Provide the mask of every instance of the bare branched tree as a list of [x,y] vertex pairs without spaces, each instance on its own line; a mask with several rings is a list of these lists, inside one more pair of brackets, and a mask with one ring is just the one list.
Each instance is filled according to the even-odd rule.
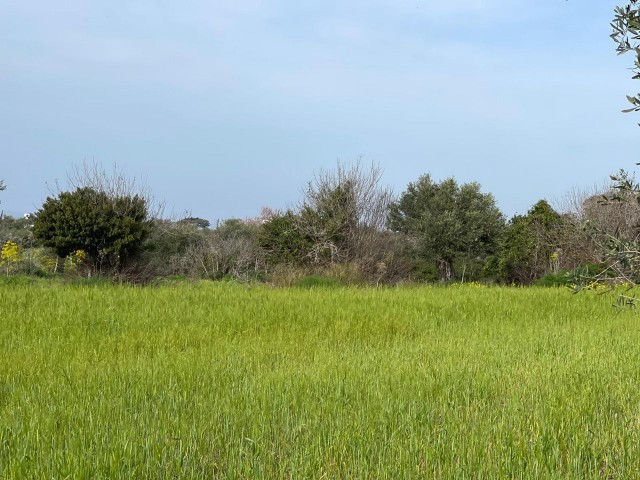
[[[623,284],[630,290],[636,287],[640,281],[640,186],[631,175],[621,170],[618,174],[611,176],[612,183],[609,189],[601,195],[588,198],[585,202],[585,227],[591,241],[600,255],[604,267],[596,276],[588,275],[580,282],[579,288],[595,282],[612,286]],[[618,303],[622,305],[626,304],[635,306],[635,298],[623,293],[619,296]]]
[[[85,161],[80,164],[74,164],[67,173],[66,180],[64,187],[56,180],[54,188],[50,189],[51,193],[56,196],[63,191],[72,191],[82,188],[90,188],[97,192],[102,192],[112,199],[141,197],[146,203],[150,218],[161,218],[164,210],[164,203],[156,201],[146,182],[134,176],[132,177],[126,175],[123,169],[114,163],[109,171],[100,162],[92,161]],[[125,202],[121,202],[120,209],[125,209],[129,206]],[[121,215],[127,212],[122,210]]]
[[604,195],[610,188],[610,181],[604,181],[587,187],[582,187],[574,186],[567,192],[552,203],[555,210],[565,215],[573,216],[577,221],[584,221],[584,209],[586,200],[593,197]]
[[374,162],[367,164],[360,159],[349,165],[339,162],[334,170],[320,170],[308,184],[301,202],[298,206],[297,227],[300,233],[311,240],[311,248],[307,255],[316,264],[325,264],[354,263],[369,277],[377,274],[379,278],[387,268],[386,262],[390,261],[392,235],[384,229],[389,207],[393,199],[392,189],[381,185],[382,169]]
[[562,230],[558,232],[557,240],[562,269],[571,270],[589,264],[598,264],[603,263],[606,249],[604,245],[609,244],[608,238],[623,235],[631,238],[640,218],[640,208],[637,202],[631,201],[610,201],[613,197],[620,194],[609,181],[593,185],[587,188],[572,188],[558,203],[559,209],[563,214]]
[[367,242],[371,236],[383,230],[389,205],[393,197],[391,189],[380,186],[382,171],[374,162],[366,166],[359,160],[350,166],[339,161],[335,170],[320,170],[308,184],[301,204],[298,210],[302,213],[300,225],[301,230],[315,240],[320,248],[327,248],[334,251],[333,260],[348,260],[366,252]]
[[265,269],[265,253],[260,247],[257,241],[258,225],[250,224],[238,219],[231,219],[224,222],[215,230],[211,230],[200,236],[200,240],[191,244],[183,256],[183,265],[190,276],[197,278],[219,279],[225,277],[229,277],[240,280],[247,280],[257,277],[259,273]]

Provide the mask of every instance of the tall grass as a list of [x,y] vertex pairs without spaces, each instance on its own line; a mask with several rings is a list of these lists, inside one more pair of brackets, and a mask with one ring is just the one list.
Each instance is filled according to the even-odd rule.
[[275,289],[227,284],[203,284],[150,288],[79,285],[15,285],[0,286],[0,478],[594,478],[635,478],[640,470],[640,316],[627,310],[617,315],[606,298],[588,293],[576,296],[559,289],[475,288],[333,289]]

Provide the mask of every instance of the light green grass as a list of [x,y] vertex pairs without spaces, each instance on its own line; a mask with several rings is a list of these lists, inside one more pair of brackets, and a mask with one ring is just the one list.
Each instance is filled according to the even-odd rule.
[[280,290],[224,284],[204,284],[154,288],[26,285],[0,285],[0,478],[296,478],[443,478],[541,478],[576,479],[637,478],[640,467],[640,316],[628,310],[616,315],[609,298],[588,293],[575,296],[562,289],[468,288],[344,289]]

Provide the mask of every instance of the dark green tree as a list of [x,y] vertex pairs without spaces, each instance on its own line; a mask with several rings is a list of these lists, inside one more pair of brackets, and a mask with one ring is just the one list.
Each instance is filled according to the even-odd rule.
[[553,269],[559,261],[559,236],[563,225],[562,216],[553,209],[546,200],[540,200],[531,208],[525,216],[517,215],[510,220],[504,235],[500,243],[500,248],[497,257],[497,273],[500,279],[509,283],[528,284]]
[[485,258],[496,251],[499,238],[504,228],[504,217],[497,207],[493,196],[481,192],[479,184],[474,182],[460,185],[452,177],[436,184],[429,175],[423,175],[417,182],[409,184],[406,190],[397,201],[391,204],[388,222],[389,229],[408,235],[412,241],[414,254],[418,258],[435,262],[440,281],[450,281],[456,277],[454,265],[458,262],[465,266],[470,263]]
[[95,269],[99,272],[105,267],[120,269],[140,251],[144,240],[150,232],[151,222],[148,217],[147,202],[140,196],[110,196],[104,192],[85,187],[71,192],[63,192],[55,197],[48,197],[36,215],[33,228],[34,235],[45,246],[53,248],[59,256],[65,257],[77,250],[83,250],[88,256]]
[[298,227],[300,220],[292,211],[288,210],[287,212],[274,215],[263,223],[260,227],[258,238],[258,242],[261,248],[265,251],[268,263],[273,264],[286,264],[293,265],[306,263],[309,260],[307,255],[312,246],[312,240],[301,233]]

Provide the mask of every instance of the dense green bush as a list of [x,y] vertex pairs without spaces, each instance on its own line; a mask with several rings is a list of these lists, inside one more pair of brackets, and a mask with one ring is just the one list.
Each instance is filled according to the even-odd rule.
[[138,195],[110,197],[107,193],[84,187],[71,192],[62,192],[56,197],[48,197],[36,215],[33,228],[34,235],[44,246],[51,247],[61,257],[66,257],[79,250],[85,252],[94,270],[100,272],[105,266],[118,270],[126,265],[128,261],[140,252],[144,241],[150,232],[151,222],[148,216],[147,201]]
[[516,215],[509,222],[499,245],[499,251],[491,263],[495,275],[505,283],[528,284],[548,273],[558,273],[559,267],[559,255],[558,251],[560,235],[563,228],[562,217],[549,204],[546,200],[540,200],[531,208],[525,216]]
[[289,209],[286,213],[275,215],[262,224],[258,234],[258,242],[260,246],[264,250],[268,262],[273,265],[280,264],[299,264],[308,263],[308,258],[307,254],[311,247],[311,239],[301,233],[298,227],[299,221],[298,217]]
[[560,286],[573,287],[592,281],[597,275],[601,280],[606,281],[607,276],[602,274],[606,267],[602,264],[588,263],[580,267],[570,270],[564,270],[554,273],[547,273],[533,283],[537,286],[544,286],[549,287]]
[[534,281],[533,284],[537,286],[548,287],[569,287],[573,285],[574,279],[572,272],[564,271],[556,273],[548,273]]
[[412,257],[433,262],[438,271],[440,281],[450,281],[457,278],[456,265],[468,266],[479,259],[484,260],[497,250],[498,242],[504,228],[504,219],[491,194],[481,192],[479,184],[475,182],[459,185],[453,177],[437,183],[428,175],[423,175],[417,182],[411,183],[397,201],[391,204],[388,220],[388,225],[391,230],[407,235],[412,241]]

